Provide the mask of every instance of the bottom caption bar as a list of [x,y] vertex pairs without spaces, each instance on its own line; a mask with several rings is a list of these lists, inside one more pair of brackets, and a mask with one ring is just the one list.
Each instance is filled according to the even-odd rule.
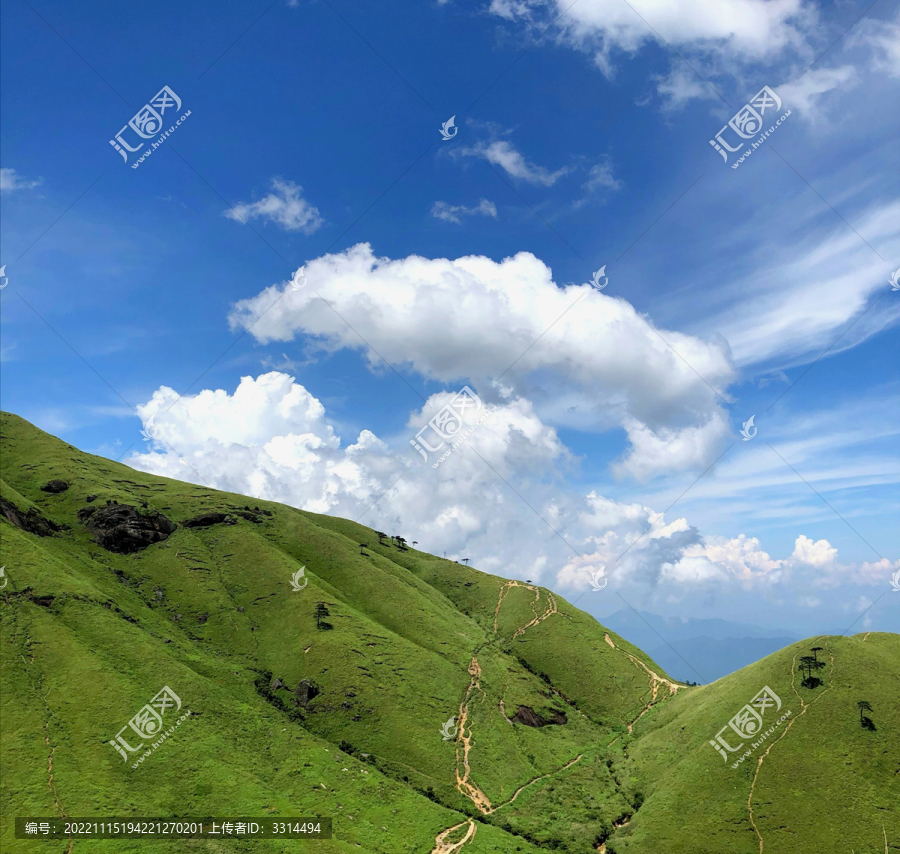
[[229,818],[191,818],[73,818],[69,819],[17,817],[15,821],[15,839],[61,838],[110,839],[154,839],[218,838],[227,837],[249,839],[328,839],[332,838],[332,818]]

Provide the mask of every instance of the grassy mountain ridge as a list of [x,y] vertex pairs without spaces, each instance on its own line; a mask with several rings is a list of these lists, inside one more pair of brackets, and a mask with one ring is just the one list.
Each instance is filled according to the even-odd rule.
[[[0,845],[8,852],[35,848],[11,835],[14,815],[332,815],[335,839],[292,843],[230,843],[235,850],[410,852],[578,852],[757,851],[760,845],[747,806],[749,761],[732,771],[706,743],[759,688],[768,683],[798,717],[784,743],[805,748],[809,779],[851,774],[855,851],[873,851],[877,823],[897,850],[897,717],[898,644],[896,635],[827,639],[834,659],[819,700],[790,681],[792,660],[810,645],[796,644],[702,690],[674,683],[649,657],[546,588],[491,575],[380,539],[362,524],[149,475],[82,452],[5,413],[0,424],[1,560],[10,582],[1,594],[2,758]],[[820,819],[816,830],[769,801],[800,760],[792,750],[771,751],[754,787],[760,802],[752,815],[770,851],[806,852],[833,835],[832,814],[844,820],[850,809],[820,816],[811,797],[800,803]],[[166,684],[193,714],[135,770],[107,742]],[[89,525],[118,505],[133,508],[131,524],[148,531],[159,513],[179,524],[167,537],[126,555],[102,548]],[[854,699],[870,699],[878,729],[860,729]],[[212,842],[154,842],[154,851],[217,848]],[[452,717],[462,731],[445,741],[440,727]],[[289,582],[302,567],[309,584],[296,593]],[[702,818],[686,819],[697,802],[709,806]],[[142,843],[121,841],[115,850],[142,850]],[[211,512],[221,521],[184,525]],[[55,479],[68,485],[60,492],[42,490]],[[805,834],[800,848],[790,835],[797,827]]]

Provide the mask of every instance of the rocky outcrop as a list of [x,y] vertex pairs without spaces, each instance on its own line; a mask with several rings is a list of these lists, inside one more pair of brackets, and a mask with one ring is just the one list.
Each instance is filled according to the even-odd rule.
[[567,723],[566,715],[561,711],[554,709],[545,712],[549,717],[545,717],[528,706],[520,705],[516,713],[511,719],[513,722],[532,727],[541,727],[549,725],[561,725]]
[[53,479],[40,488],[43,491],[52,494],[58,494],[64,492],[69,488],[69,484],[65,481],[58,479]]
[[164,540],[177,529],[176,523],[156,511],[142,513],[130,505],[120,504],[111,504],[105,507],[98,508],[87,520],[85,524],[98,544],[109,551],[122,554],[134,553]]
[[5,499],[0,499],[0,512],[10,523],[27,532],[40,536],[47,537],[64,530],[66,526],[59,525],[44,516],[36,508],[29,508],[27,512],[20,511],[12,502]]
[[319,689],[317,685],[309,680],[303,678],[299,683],[293,692],[297,703],[303,708],[306,709],[310,700],[319,694]]
[[93,506],[84,506],[77,511],[77,516],[79,521],[83,522],[96,512],[98,508]]

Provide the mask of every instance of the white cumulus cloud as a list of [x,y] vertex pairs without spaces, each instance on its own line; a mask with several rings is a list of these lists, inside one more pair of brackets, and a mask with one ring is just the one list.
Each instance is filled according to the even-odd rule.
[[239,203],[223,212],[224,216],[236,221],[245,223],[249,220],[259,218],[277,225],[287,231],[300,231],[307,235],[312,234],[322,226],[323,221],[318,209],[302,198],[302,187],[292,182],[279,178],[274,178],[271,183],[272,192],[258,201],[251,203]]
[[837,549],[832,547],[830,543],[824,539],[814,541],[801,534],[795,542],[795,546],[792,556],[797,562],[821,569],[831,567],[835,564],[837,556]]
[[363,349],[373,369],[384,369],[378,354],[393,366],[405,366],[427,378],[449,383],[470,380],[487,396],[500,394],[494,380],[527,396],[550,423],[570,423],[573,418],[589,429],[623,428],[633,443],[615,471],[644,480],[659,473],[707,466],[722,448],[728,432],[719,397],[735,375],[722,345],[672,331],[659,330],[623,299],[607,296],[584,285],[556,286],[549,267],[527,251],[499,262],[482,256],[431,259],[415,256],[394,260],[376,257],[368,244],[359,244],[343,252],[323,256],[306,264],[307,288],[296,293],[284,282],[236,304],[230,318],[233,328],[247,328],[260,343],[291,340],[298,334],[310,335],[325,349]]
[[684,574],[692,574],[702,578],[705,574],[699,569],[705,564],[711,565],[706,574],[713,575],[713,567],[743,582],[757,582],[764,580],[769,583],[780,580],[785,561],[771,558],[769,554],[762,549],[758,538],[741,535],[735,538],[708,536],[704,543],[694,545],[686,549],[684,558],[680,564],[672,568],[671,573],[674,577]]
[[772,56],[790,46],[802,51],[806,40],[805,33],[814,25],[816,18],[813,5],[797,0],[650,0],[635,0],[626,4],[618,0],[580,0],[574,4],[564,0],[493,0],[490,8],[492,12],[508,20],[518,20],[540,26],[556,19],[562,42],[593,55],[595,63],[607,73],[612,71],[611,51],[617,50],[631,54],[660,37],[674,47],[691,48],[698,52],[756,60]]
[[[578,553],[586,556],[584,564],[597,568],[628,552],[615,566],[621,580],[633,575],[657,580],[664,562],[676,561],[684,546],[699,538],[683,519],[667,525],[650,507],[620,504],[591,492],[588,496],[544,483],[545,478],[567,467],[572,457],[553,429],[541,422],[528,401],[517,397],[481,410],[489,416],[436,468],[437,452],[424,460],[408,443],[455,395],[451,392],[435,393],[419,411],[412,412],[403,435],[386,440],[365,429],[346,447],[329,422],[323,405],[305,388],[285,373],[271,372],[255,378],[245,376],[234,391],[206,390],[180,398],[172,388],[161,387],[137,410],[145,424],[152,420],[154,437],[146,451],[132,454],[126,463],[142,470],[291,505],[302,509],[356,519],[381,530],[400,533],[432,553],[471,558],[482,569],[513,577],[553,580]],[[655,521],[652,532],[641,538],[641,533]]]
[[291,376],[275,371],[255,377],[244,377],[233,391],[207,389],[182,397],[164,385],[136,409],[145,424],[153,422],[153,438],[145,451],[133,453],[125,462],[141,470],[345,518],[417,541],[423,550],[457,559],[468,557],[479,569],[508,577],[528,578],[563,590],[590,593],[592,576],[615,591],[633,585],[665,588],[667,595],[684,596],[736,587],[764,590],[787,582],[791,573],[815,571],[811,579],[839,577],[868,585],[885,584],[900,567],[900,561],[843,568],[829,542],[799,536],[791,558],[772,558],[755,537],[704,536],[681,515],[670,518],[642,503],[616,501],[593,490],[587,493],[558,481],[573,459],[554,429],[543,423],[528,400],[514,396],[467,415],[465,441],[453,447],[449,442],[423,460],[409,441],[456,396],[454,391],[433,394],[419,410],[411,412],[405,429],[395,436],[380,437],[365,428],[348,444],[337,434],[322,403]]

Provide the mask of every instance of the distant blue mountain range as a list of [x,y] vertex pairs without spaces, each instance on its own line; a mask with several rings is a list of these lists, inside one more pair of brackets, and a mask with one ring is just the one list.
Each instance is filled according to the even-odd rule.
[[682,619],[623,609],[599,621],[643,650],[677,680],[706,684],[731,673],[801,639],[801,637],[781,630],[766,629],[758,626],[717,619]]

